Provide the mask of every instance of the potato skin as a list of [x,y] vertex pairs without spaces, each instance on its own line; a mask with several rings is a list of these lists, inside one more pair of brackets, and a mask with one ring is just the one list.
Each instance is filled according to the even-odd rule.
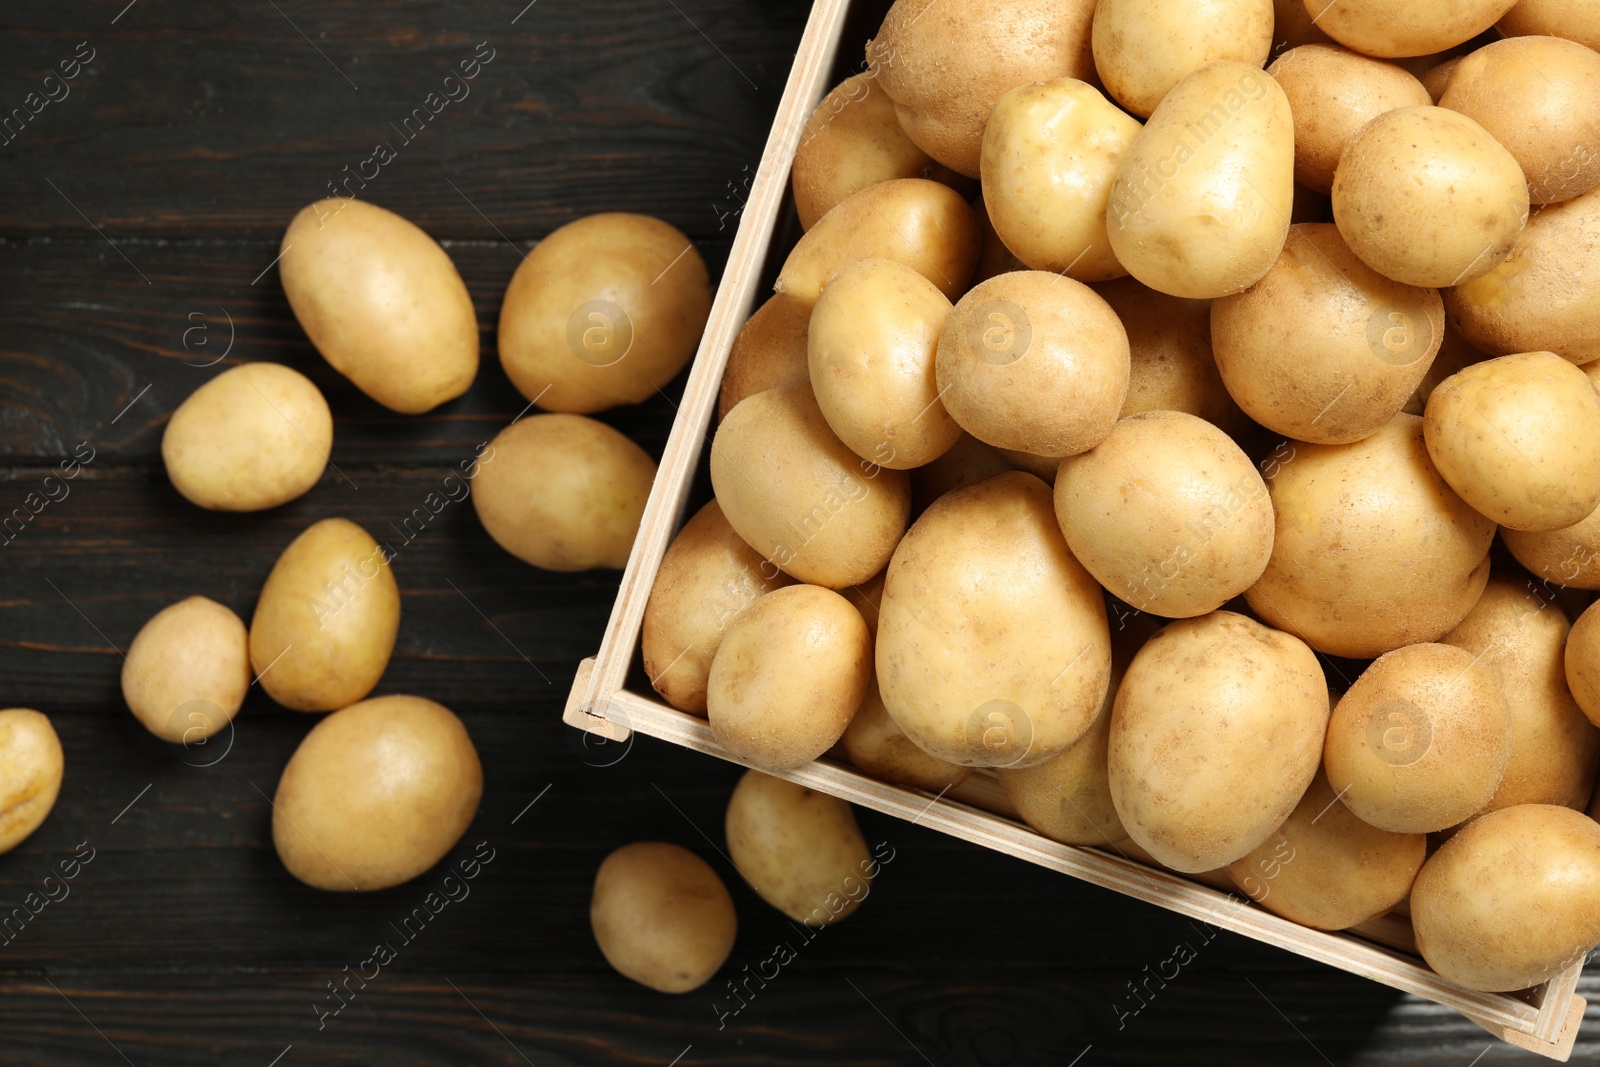
[[1260,68],[1266,61],[1273,45],[1274,11],[1270,0],[1101,0],[1095,5],[1091,40],[1096,70],[1111,96],[1136,116],[1149,117],[1169,91],[1187,75],[1209,62],[1229,60]]
[[1385,59],[1430,55],[1468,41],[1485,31],[1510,10],[1517,0],[1342,0],[1331,5],[1324,0],[1302,0],[1308,12],[1317,18],[1317,26],[1339,43],[1364,54]]
[[189,744],[209,738],[229,723],[242,704],[251,680],[248,631],[238,616],[227,607],[201,596],[191,596],[161,610],[144,624],[128,648],[120,680],[124,701],[146,729],[164,741]]
[[995,772],[1008,800],[1027,824],[1041,834],[1059,842],[1084,846],[1107,845],[1123,841],[1127,836],[1110,794],[1108,754],[1112,703],[1121,672],[1115,672],[1107,696],[1089,729],[1066,749],[1042,763],[1023,767],[999,767]]
[[928,754],[914,744],[888,713],[874,678],[868,686],[864,698],[841,738],[841,743],[851,763],[865,773],[877,779],[941,794],[970,777],[972,768],[951,763]]
[[590,904],[591,932],[608,963],[627,978],[663,993],[685,993],[701,986],[719,971],[734,946],[738,919],[731,896],[717,873],[698,855],[673,843],[635,842],[612,851],[597,869]]
[[729,800],[724,824],[730,860],[757,895],[792,919],[816,928],[850,916],[865,898],[880,866],[868,851],[849,803],[789,781],[751,770],[743,775]]
[[33,709],[9,708],[0,711],[0,855],[16,847],[42,824],[52,809],[58,795],[64,771],[64,756],[60,742],[47,716]]
[[750,395],[793,382],[809,382],[808,335],[811,306],[786,295],[774,293],[757,309],[735,337],[719,391],[718,420],[724,419],[736,404]]
[[809,230],[823,214],[855,192],[879,182],[903,178],[935,178],[936,166],[930,156],[912,142],[900,127],[893,102],[868,71],[849,76],[826,95],[807,120],[792,167],[791,179],[796,209],[802,230]]
[[936,460],[910,472],[912,492],[912,516],[918,516],[941,496],[956,489],[976,484],[1014,467],[1000,451],[963,431],[955,443]]
[[1545,35],[1555,36],[1574,41],[1600,52],[1600,5],[1593,0],[1520,0],[1497,22],[1497,27],[1504,36]]
[[1550,531],[1520,531],[1502,529],[1501,538],[1514,558],[1545,584],[1553,583],[1583,590],[1600,590],[1600,507],[1571,527]]
[[1600,727],[1600,611],[1592,604],[1579,618],[1569,634],[1564,654],[1564,668],[1570,692],[1591,722]]

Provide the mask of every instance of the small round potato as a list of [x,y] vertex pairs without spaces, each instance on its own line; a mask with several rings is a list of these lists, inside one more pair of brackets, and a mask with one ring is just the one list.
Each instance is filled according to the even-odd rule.
[[1593,0],[1520,0],[1497,22],[1497,29],[1506,37],[1533,35],[1548,35],[1568,39],[1600,52],[1600,4]]
[[1212,61],[1229,60],[1259,68],[1266,63],[1274,41],[1274,13],[1272,0],[1100,0],[1095,6],[1091,42],[1097,72],[1115,101],[1139,117],[1149,117],[1172,88],[1191,72]]
[[292,875],[314,888],[338,891],[376,891],[406,882],[432,867],[456,844],[474,819],[484,782],[478,755],[463,724],[449,709],[422,697],[393,695],[362,701],[326,717],[305,736],[284,770],[273,803],[272,833],[278,856]]
[[796,210],[802,230],[809,229],[828,211],[860,189],[888,180],[936,176],[933,159],[908,138],[898,123],[894,104],[870,73],[862,72],[845,79],[825,96],[806,122],[792,167],[791,177]]
[[1586,590],[1600,590],[1600,507],[1589,515],[1570,527],[1551,531],[1518,531],[1507,529],[1501,531],[1502,539],[1514,558],[1541,581]]
[[1591,722],[1600,727],[1600,606],[1591,605],[1577,620],[1568,636],[1564,657],[1565,673],[1570,692]]
[[122,695],[130,710],[151,733],[165,741],[189,744],[206,740],[229,723],[241,706],[251,681],[248,631],[238,616],[227,607],[201,596],[191,596],[161,610],[142,627],[128,649],[121,676]]
[[995,773],[1009,801],[1024,821],[1037,832],[1062,843],[1085,846],[1115,844],[1128,836],[1115,809],[1110,789],[1108,756],[1112,699],[1121,677],[1114,675],[1105,703],[1086,733],[1060,753],[1045,762],[1028,767],[999,767]]
[[248,363],[227,370],[196,390],[174,412],[162,437],[162,459],[174,487],[190,502],[204,508],[229,511],[254,511],[274,507],[303,495],[317,483],[329,461],[333,435],[332,416],[326,400],[310,380],[295,370],[272,363]]
[[48,717],[33,709],[11,708],[0,711],[0,854],[10,851],[37,829],[50,813],[59,793],[64,771],[63,749]]
[[732,898],[718,874],[698,855],[678,845],[660,842],[639,842],[620,847],[607,856],[596,873],[590,907],[591,932],[608,963],[625,977],[662,993],[684,993],[698,988],[715,975],[730,954],[736,939],[737,917]]
[[1515,4],[1517,0],[1302,0],[1322,30],[1338,42],[1366,55],[1384,58],[1423,56],[1441,52],[1474,38],[1489,28]]
[[864,698],[841,739],[846,754],[855,767],[880,780],[912,787],[941,795],[967,779],[973,768],[951,763],[926,753],[912,742],[894,721],[884,705],[875,680],[869,684]]
[[963,431],[954,445],[933,462],[910,472],[912,492],[912,515],[919,515],[936,500],[948,492],[981,482],[1014,467],[1000,451]]
[[793,382],[808,382],[808,334],[811,306],[782,294],[774,294],[761,305],[740,330],[733,342],[719,392],[718,420],[725,418],[735,405],[750,395]]

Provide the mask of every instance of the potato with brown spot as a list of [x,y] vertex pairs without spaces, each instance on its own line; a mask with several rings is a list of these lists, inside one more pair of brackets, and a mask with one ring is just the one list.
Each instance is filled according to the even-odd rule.
[[733,949],[737,931],[737,917],[732,898],[717,873],[698,855],[677,845],[660,842],[638,842],[620,847],[606,857],[596,873],[590,906],[591,932],[608,963],[625,977],[663,993],[685,993],[700,987],[719,970]]
[[951,763],[929,754],[917,746],[894,721],[884,705],[875,680],[869,684],[864,698],[841,738],[841,743],[851,763],[865,773],[880,780],[941,794],[965,781],[970,776],[972,768]]
[[187,744],[201,743],[229,724],[241,706],[251,681],[248,631],[238,616],[225,606],[201,596],[191,596],[161,610],[142,627],[127,650],[120,682],[125,703],[146,729],[164,741]]
[[894,856],[876,858],[869,852],[849,803],[795,783],[751,770],[743,775],[729,800],[724,824],[730,861],[757,895],[790,918],[814,928],[849,917],[866,897],[882,863]]
[[812,307],[788,296],[774,293],[753,313],[734,339],[719,391],[718,420],[725,418],[735,405],[748,396],[782,385],[808,381],[808,330]]
[[0,854],[10,851],[35,831],[50,813],[59,793],[64,771],[64,758],[61,744],[48,717],[33,709],[11,708],[0,711]]
[[1256,67],[1264,65],[1272,48],[1274,32],[1273,0],[1100,0],[1095,6],[1091,40],[1096,69],[1110,96],[1135,115],[1148,118],[1171,89],[1192,72],[1210,62],[1230,60]]

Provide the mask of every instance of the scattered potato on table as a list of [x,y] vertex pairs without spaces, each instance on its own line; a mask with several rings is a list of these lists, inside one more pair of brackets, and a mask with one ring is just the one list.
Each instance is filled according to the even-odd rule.
[[1273,0],[1100,0],[1095,4],[1091,42],[1097,72],[1111,97],[1135,115],[1148,118],[1171,89],[1190,73],[1210,62],[1228,60],[1259,68],[1264,65],[1272,49],[1274,33]]
[[1494,25],[1515,4],[1517,0],[1302,0],[1307,10],[1316,18],[1317,27],[1341,44],[1367,55],[1384,58],[1416,57],[1440,52],[1473,39]]
[[227,725],[242,705],[251,681],[248,630],[232,610],[203,596],[191,596],[161,610],[144,624],[128,648],[121,675],[121,689],[126,704],[147,730],[164,741],[188,744],[205,741]]
[[735,405],[748,396],[777,386],[808,381],[808,332],[812,307],[784,294],[775,294],[764,301],[740,330],[733,342],[719,392],[718,420],[725,418]]
[[842,736],[842,745],[851,763],[860,770],[882,781],[905,785],[941,795],[967,779],[973,771],[971,767],[954,764],[929,754],[916,745],[888,714],[875,679],[870,682],[861,704]]
[[35,831],[50,813],[59,793],[64,773],[64,756],[61,744],[48,717],[33,709],[9,708],[0,711],[0,854],[10,851]]
[[700,987],[720,969],[734,946],[738,921],[732,898],[718,874],[698,855],[678,845],[660,842],[638,842],[615,849],[602,862],[595,877],[590,906],[590,921],[593,935],[608,963],[625,977],[663,993],[685,993]]

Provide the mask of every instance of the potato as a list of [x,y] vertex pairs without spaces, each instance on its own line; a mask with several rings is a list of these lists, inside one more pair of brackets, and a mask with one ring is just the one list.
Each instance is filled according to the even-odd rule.
[[336,369],[376,402],[405,415],[425,412],[465,393],[476,376],[479,357],[479,333],[474,308],[464,283],[445,250],[426,233],[403,217],[359,199],[329,198],[310,204],[296,215],[283,237],[279,266],[283,287],[295,316],[319,352]]
[[1279,52],[1289,50],[1305,44],[1318,43],[1331,43],[1331,39],[1316,25],[1315,12],[1309,11],[1302,0],[1274,0],[1274,50]]
[[1283,90],[1289,102],[1294,121],[1295,181],[1320,193],[1330,193],[1342,150],[1360,129],[1379,114],[1402,107],[1434,104],[1424,84],[1402,67],[1331,44],[1307,44],[1284,53],[1267,70]]
[[969,204],[948,186],[926,179],[897,179],[870,186],[842,201],[801,237],[785,260],[775,285],[776,290],[811,308],[826,285],[845,268],[870,257],[890,259],[916,269],[952,300],[965,291],[977,261],[979,241],[978,225]]
[[1439,350],[1445,325],[1442,299],[1435,289],[1414,287],[1390,280],[1369,267],[1352,252],[1333,225],[1319,223],[1293,226],[1279,259],[1268,273],[1247,291],[1215,300],[1211,308],[1211,338],[1217,367],[1226,388],[1250,418],[1276,432],[1309,443],[1336,444],[1361,440],[1380,430],[1409,401]]
[[48,717],[32,709],[10,708],[0,711],[0,854],[10,851],[35,831],[50,813],[58,795],[64,771],[64,759],[62,747]]
[[1399,834],[1373,827],[1359,820],[1340,800],[1320,770],[1288,819],[1250,854],[1226,867],[1237,888],[1266,909],[1303,925],[1325,930],[1344,930],[1389,912],[1407,896],[1425,857],[1427,841],[1425,834]]
[[1108,756],[1111,794],[1122,823],[1134,841],[1163,864],[1181,872],[1209,871],[1236,861],[1256,849],[1291,814],[1317,771],[1328,713],[1327,685],[1314,653],[1301,641],[1231,612],[1220,611],[1167,625],[1135,655],[1113,703]]
[[1466,342],[1447,315],[1438,354],[1428,368],[1412,397],[1403,409],[1406,413],[1420,416],[1424,413],[1427,400],[1440,383],[1469,366],[1490,358],[1487,354]]
[[1014,469],[1024,471],[1043,481],[1048,485],[1053,486],[1060,464],[1065,456],[1043,456],[1016,450],[999,449],[999,453]]
[[1462,501],[1434,469],[1423,440],[1422,419],[1401,414],[1366,440],[1346,445],[1290,444],[1268,459],[1266,477],[1277,520],[1272,557],[1260,580],[1244,594],[1250,606],[1266,623],[1298,635],[1319,652],[1353,658],[1370,658],[1411,643],[1437,640],[1462,620],[1480,597],[1489,575],[1488,551],[1496,526]]
[[1451,76],[1462,57],[1456,57],[1430,67],[1418,77],[1429,94],[1430,103],[1438,105],[1445,92]]
[[1258,68],[1266,63],[1273,44],[1274,12],[1270,0],[1101,0],[1095,6],[1091,40],[1096,69],[1112,98],[1135,115],[1149,117],[1169,91],[1185,77],[1211,61],[1230,60]]
[[1495,678],[1512,721],[1512,750],[1501,783],[1483,811],[1493,811],[1521,804],[1555,804],[1579,810],[1586,808],[1600,762],[1600,731],[1591,725],[1567,689],[1563,654],[1570,626],[1562,610],[1525,581],[1496,574],[1472,612],[1440,642],[1460,648],[1478,658]]
[[998,100],[985,132],[980,166],[986,215],[1004,244],[1029,268],[1060,273],[1082,281],[1102,281],[1128,274],[1113,254],[1106,231],[1106,210],[1116,169],[1142,126],[1108,101],[1095,87],[1071,77],[1014,88]]
[[1495,794],[1507,766],[1512,746],[1513,721],[1493,672],[1469,652],[1448,644],[1418,643],[1382,655],[1363,672],[1336,705],[1329,723],[1324,758],[1328,779],[1346,807],[1365,823],[1398,833],[1428,833],[1449,828],[1482,810]]
[[1550,583],[1586,590],[1600,590],[1600,507],[1571,527],[1550,531],[1517,531],[1503,528],[1500,535],[1507,548],[1519,562],[1548,587]]
[[1564,657],[1566,679],[1572,695],[1591,722],[1600,727],[1600,610],[1592,604],[1578,619],[1568,636]]
[[979,177],[982,136],[996,100],[1017,86],[1067,77],[1089,80],[1095,75],[1090,39],[1094,0],[963,0],[958,4],[935,0],[895,0],[874,39],[867,44],[866,56],[887,95],[895,102],[898,120],[909,138],[939,162],[968,177]]
[[1106,845],[1122,841],[1127,835],[1113,803],[1110,790],[1108,756],[1112,702],[1122,671],[1115,666],[1106,699],[1086,733],[1060,753],[1043,763],[1024,767],[999,767],[995,772],[1008,800],[1031,829],[1062,843],[1085,846]]
[[204,741],[228,724],[241,706],[250,685],[249,635],[243,622],[231,609],[202,596],[191,596],[161,610],[141,628],[127,651],[120,682],[125,703],[145,728],[162,740],[187,744]]
[[904,178],[935,178],[935,166],[931,157],[915,145],[902,130],[895,114],[895,105],[870,74],[863,71],[844,80],[823,98],[806,122],[792,168],[791,177],[796,209],[802,230],[808,229],[833,207],[861,189],[885,181]]
[[913,515],[919,515],[938,498],[948,492],[981,482],[1013,468],[1011,463],[997,450],[963,431],[955,443],[938,458],[910,473]]
[[1581,370],[1552,352],[1534,352],[1497,358],[1470,366],[1438,385],[1427,402],[1424,427],[1429,454],[1441,475],[1467,503],[1502,526],[1518,530],[1550,531],[1570,527],[1600,508],[1600,397]]
[[617,848],[606,857],[596,874],[590,906],[590,925],[596,941],[608,963],[627,978],[663,993],[685,993],[701,986],[717,973],[732,951],[737,931],[737,916],[731,896],[717,873],[698,855],[678,845],[660,842],[638,842]]
[[808,329],[812,307],[783,294],[774,294],[761,305],[740,330],[733,342],[719,392],[718,418],[719,422],[741,399],[764,390],[791,383],[808,381]]
[[341,518],[330,518],[311,525],[283,550],[264,584],[249,628],[250,665],[263,689],[280,705],[300,711],[325,711],[346,707],[365,697],[379,681],[391,655],[399,624],[400,600],[388,553],[361,526]]
[[570,572],[599,568],[620,569],[626,565],[657,470],[654,459],[619,431],[586,416],[567,414],[541,414],[518,419],[495,436],[487,452],[478,462],[471,495],[478,517],[497,544],[521,560],[547,570]]
[[802,581],[837,589],[864,582],[883,569],[905,529],[910,509],[909,479],[906,472],[882,469],[854,454],[830,429],[808,385],[797,383],[753,395],[736,406],[722,422],[711,445],[710,472],[713,488],[730,525],[752,547],[779,568]]
[[1288,101],[1276,82],[1256,66],[1221,60],[1190,73],[1166,95],[1124,157],[1115,178],[1108,207],[1107,227],[1112,249],[1126,270],[1146,285],[1173,296],[1207,299],[1242,291],[1264,275],[1276,259],[1287,234],[1293,198],[1294,128]]
[[868,893],[880,864],[870,856],[849,803],[789,781],[751,770],[742,776],[729,801],[724,825],[730,861],[757,895],[790,918],[816,928],[851,915]]
[[1054,486],[1054,510],[1070,550],[1104,588],[1139,610],[1174,619],[1204,615],[1244,592],[1260,577],[1271,555],[1275,519],[1265,484],[1248,457],[1223,431],[1195,416],[1183,412],[1151,411],[1119,420],[1108,439],[1088,452],[1064,459]]
[[1429,55],[1468,41],[1491,27],[1517,0],[1303,0],[1307,10],[1315,17],[1319,28],[1343,45],[1372,57],[1393,58]]
[[624,213],[603,213],[579,219],[555,230],[526,255],[507,288],[498,325],[498,348],[503,369],[522,395],[548,411],[585,414],[646,400],[677,375],[695,352],[710,311],[711,291],[706,265],[690,239],[672,225],[653,217]]
[[921,789],[941,795],[967,779],[972,768],[954,764],[930,755],[915,745],[887,712],[874,679],[869,684],[862,702],[841,738],[844,749],[853,766],[879,780]]
[[811,316],[808,335],[809,380],[820,410],[837,437],[858,455],[885,468],[904,470],[930,463],[951,446],[962,432],[941,404],[934,366],[936,347],[952,305],[939,289],[911,267],[886,259],[868,259],[848,267],[834,278],[819,298]]
[[941,497],[916,522],[894,553],[887,575],[876,648],[877,679],[884,704],[900,728],[922,749],[948,762],[973,766],[1025,766],[1049,759],[1086,733],[1107,689],[1110,667],[1110,639],[1101,590],[1068,549],[1052,514],[1049,488],[1029,474],[1009,472]]
[[1427,287],[1455,286],[1487,274],[1507,258],[1529,215],[1528,189],[1517,160],[1476,122],[1454,111],[1429,106],[1399,108],[1380,114],[1351,137],[1340,158],[1332,190],[1335,220],[1342,235],[1356,255],[1380,274],[1409,285]]
[[1413,886],[1410,911],[1418,949],[1429,965],[1444,978],[1472,989],[1505,993],[1534,986],[1560,975],[1578,962],[1600,941],[1600,825],[1580,813],[1548,805],[1521,805],[1477,818],[1443,845],[1424,865]]
[[375,891],[404,883],[431,868],[457,843],[475,817],[484,780],[478,755],[463,724],[449,709],[422,697],[393,695],[358,702],[323,719],[306,735],[284,769],[273,803],[272,837],[281,862],[297,879],[315,888],[338,891]]
[[174,411],[162,437],[162,459],[174,487],[193,504],[213,510],[252,511],[274,507],[301,496],[316,484],[328,463],[333,437],[332,415],[325,399],[310,379],[288,367],[269,363],[241,364],[217,376],[196,390]]
[[1550,35],[1574,41],[1600,52],[1600,4],[1593,0],[1520,0],[1497,22],[1497,28],[1503,36]]
[[870,638],[875,645],[878,628],[882,597],[886,578],[886,569],[863,583],[850,587],[843,591],[843,595],[857,608],[867,626]]
[[707,709],[711,730],[720,745],[740,761],[772,772],[803,766],[825,753],[839,740],[863,700],[872,673],[872,640],[860,612],[842,594],[816,586],[795,584],[763,595],[731,621],[713,659],[707,685]]
[[972,281],[974,285],[1000,274],[1027,269],[1026,265],[1021,262],[999,237],[988,215],[984,200],[981,194],[970,204],[978,224],[979,232],[979,254],[977,266]]
[[1126,396],[1130,370],[1127,333],[1109,304],[1080,282],[1045,272],[1030,271],[1005,274],[977,285],[959,301],[947,319],[937,347],[936,376],[945,411],[967,432],[996,447],[1047,456],[1073,455],[1095,446],[1109,434]]

